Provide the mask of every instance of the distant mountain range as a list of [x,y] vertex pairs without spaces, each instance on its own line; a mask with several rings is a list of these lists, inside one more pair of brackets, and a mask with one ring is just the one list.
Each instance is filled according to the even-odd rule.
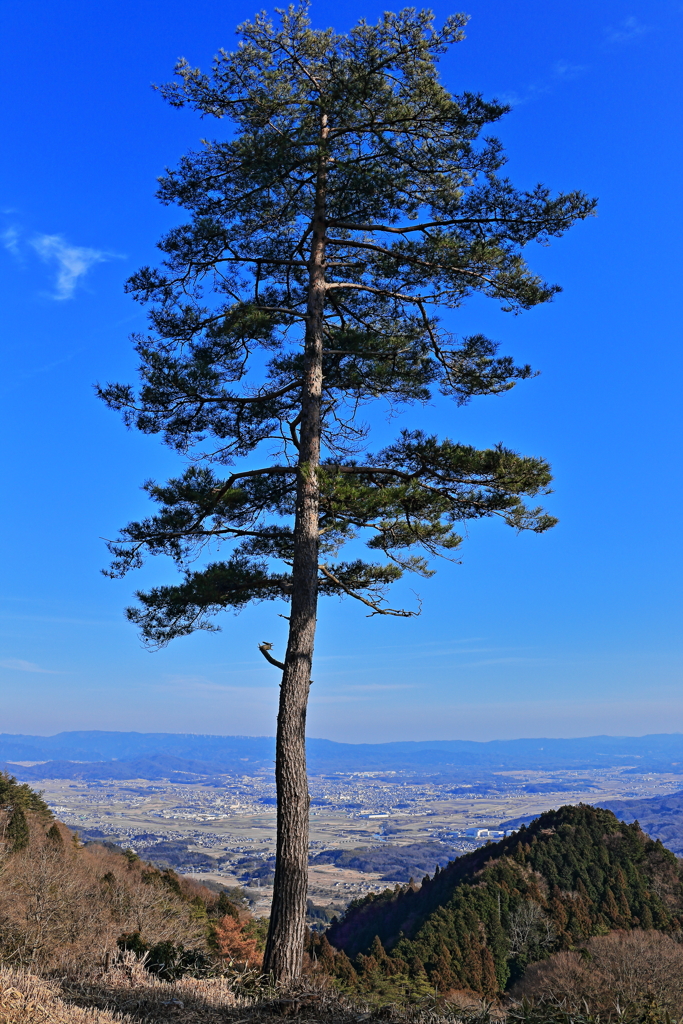
[[[525,739],[482,742],[455,740],[353,744],[310,738],[307,743],[309,770],[315,775],[337,772],[413,770],[458,776],[465,771],[493,772],[502,769],[555,770],[627,767],[627,773],[670,772],[683,774],[683,734],[657,734],[639,737],[594,736],[571,739]],[[116,779],[135,778],[179,780],[233,773],[249,774],[272,770],[275,756],[275,738],[185,734],[88,731],[72,731],[50,736],[0,734],[0,766],[26,781],[48,778]],[[31,767],[18,767],[20,761],[48,762]]]
[[150,756],[124,760],[113,759],[102,761],[51,760],[28,766],[7,761],[0,764],[0,769],[8,772],[22,781],[36,781],[48,779],[69,779],[85,781],[107,780],[116,781],[141,779],[153,781],[170,780],[176,783],[194,783],[200,780],[205,783],[215,777],[219,780],[232,771],[228,766],[203,761],[183,759],[172,755],[154,754]]

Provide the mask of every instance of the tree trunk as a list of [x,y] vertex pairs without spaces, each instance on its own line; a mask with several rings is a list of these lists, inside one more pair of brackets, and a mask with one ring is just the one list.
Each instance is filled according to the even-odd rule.
[[309,797],[306,766],[306,715],[316,627],[318,591],[319,489],[317,470],[320,460],[323,335],[322,331],[325,291],[325,225],[327,117],[321,116],[321,140],[309,265],[309,277],[302,394],[292,577],[293,586],[288,644],[280,692],[276,749],[277,837],[274,893],[263,969],[278,982],[287,982],[297,978],[301,971],[305,925],[308,872]]

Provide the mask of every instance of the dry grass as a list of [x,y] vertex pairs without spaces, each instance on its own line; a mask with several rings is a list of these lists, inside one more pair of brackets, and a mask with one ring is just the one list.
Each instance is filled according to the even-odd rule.
[[369,1007],[356,1000],[348,1000],[324,985],[316,988],[316,979],[308,978],[305,989],[278,995],[262,986],[250,994],[239,994],[235,981],[226,977],[200,980],[188,978],[166,983],[146,973],[143,963],[131,956],[88,980],[64,977],[45,980],[20,970],[0,967],[0,1024],[505,1024],[606,1024],[617,1019],[623,1024],[675,1024],[670,1016],[654,1010],[624,1014],[593,1015],[588,1008],[574,1011],[568,1003],[503,1010],[465,999],[434,1006],[425,1005]]
[[[171,982],[163,982],[148,974],[141,963],[131,957],[89,980],[62,978],[58,980],[45,980],[23,971],[0,967],[0,1024],[372,1024],[380,1021],[401,1024],[460,1024],[463,1018],[456,1008],[440,1010],[388,1006],[372,1010],[357,1001],[350,1001],[324,986],[278,996],[264,988],[252,996],[236,994],[234,983],[229,978],[199,979],[186,978]],[[480,1020],[493,1024],[487,1015]],[[475,1024],[466,1011],[465,1018]]]
[[224,979],[184,979],[171,983],[164,983],[147,975],[142,979],[116,971],[91,982],[41,979],[24,971],[0,968],[0,1024],[140,1024],[144,1022],[184,1024],[226,1024],[232,1019],[239,1019],[239,1014],[235,1014],[237,1000]]
[[313,990],[277,994],[266,985],[260,985],[250,994],[239,994],[239,987],[228,977],[202,979],[184,978],[171,982],[164,982],[148,974],[139,962],[129,960],[127,964],[118,965],[91,981],[62,981],[63,997],[80,1006],[127,1014],[141,1024],[272,1024],[283,1024],[287,1019],[293,1024],[354,1024],[370,1017],[366,1007],[348,1001],[326,986]]
[[129,1016],[93,1008],[82,1008],[66,1003],[62,997],[61,989],[58,983],[46,981],[23,971],[0,967],[0,1024],[132,1024],[132,1020]]
[[235,995],[235,984],[228,978],[195,979],[187,977],[171,982],[165,982],[146,972],[143,960],[139,960],[131,953],[126,953],[107,971],[86,978],[80,977],[64,978],[61,983],[63,998],[83,1008],[89,1008],[124,1014],[138,1022],[177,1022],[181,1024],[214,1024],[219,1021],[223,1024],[230,1019],[228,1012],[245,1003],[245,999]]

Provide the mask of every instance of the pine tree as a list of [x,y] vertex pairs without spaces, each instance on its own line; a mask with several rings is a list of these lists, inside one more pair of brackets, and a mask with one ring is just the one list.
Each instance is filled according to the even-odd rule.
[[432,974],[432,981],[442,993],[453,987],[453,978],[451,970],[451,960],[450,956],[440,955],[436,957],[434,964],[434,970]]
[[334,968],[335,976],[344,984],[351,987],[357,982],[357,975],[350,960],[343,951],[338,951],[334,958]]
[[56,846],[63,846],[63,839],[61,831],[57,823],[55,821],[46,833],[48,840]]
[[611,888],[608,886],[601,904],[601,909],[608,919],[611,925],[616,928],[623,927],[624,923],[620,914],[618,906]]
[[490,998],[495,998],[498,994],[500,989],[493,958],[489,949],[485,947],[481,951],[482,963],[482,975],[481,988],[485,995]]
[[[263,14],[242,26],[239,50],[219,53],[209,76],[180,61],[178,82],[161,89],[167,101],[232,124],[233,134],[208,142],[160,180],[160,199],[188,210],[190,219],[162,238],[163,267],[140,269],[127,285],[134,298],[150,305],[151,335],[136,339],[142,386],[110,385],[99,390],[107,404],[144,433],[157,433],[191,464],[178,479],[145,485],[160,511],[126,527],[112,548],[114,576],[140,565],[145,554],[170,554],[183,574],[180,582],[137,594],[141,605],[127,612],[152,647],[200,629],[216,630],[212,615],[263,599],[290,602],[288,646],[282,662],[263,644],[262,655],[282,671],[277,738],[278,835],[274,898],[264,968],[282,981],[300,974],[305,922],[309,806],[305,761],[305,724],[319,595],[355,598],[370,614],[409,616],[416,612],[388,605],[385,588],[408,571],[429,577],[428,556],[457,550],[459,522],[495,515],[516,529],[542,532],[555,521],[528,500],[546,491],[551,475],[545,460],[521,456],[501,446],[483,450],[409,428],[374,455],[359,411],[378,400],[391,411],[426,402],[435,391],[461,405],[474,396],[500,394],[531,375],[481,334],[457,338],[438,321],[437,309],[456,310],[472,293],[487,295],[515,313],[545,302],[558,291],[530,272],[521,254],[528,243],[556,237],[593,211],[594,203],[578,192],[553,197],[544,186],[521,192],[498,173],[504,161],[500,144],[485,133],[508,109],[473,94],[452,95],[438,82],[436,62],[463,34],[465,15],[453,15],[437,30],[429,11],[386,13],[374,27],[362,21],[347,35],[311,29],[305,5],[282,13],[276,27]],[[361,533],[383,561],[336,558],[340,547]],[[212,555],[218,542],[231,542],[231,553],[221,562]],[[208,564],[196,568],[200,552],[209,554]]]
[[335,963],[335,952],[331,946],[326,936],[322,935],[318,951],[318,960],[326,973],[330,974],[334,973]]
[[482,991],[482,952],[481,945],[478,939],[473,933],[467,937],[465,949],[466,949],[463,965],[463,972],[468,986],[475,991]]
[[410,978],[419,979],[426,975],[424,965],[420,957],[416,956],[412,958],[409,969]]
[[14,852],[24,849],[29,845],[30,839],[30,833],[28,823],[24,811],[20,805],[15,805],[12,811],[6,833],[10,848]]
[[371,983],[377,978],[379,970],[379,964],[375,956],[359,954],[356,960],[356,968],[357,972],[366,983]]
[[370,945],[369,954],[374,957],[379,964],[386,957],[386,953],[379,937],[375,935]]

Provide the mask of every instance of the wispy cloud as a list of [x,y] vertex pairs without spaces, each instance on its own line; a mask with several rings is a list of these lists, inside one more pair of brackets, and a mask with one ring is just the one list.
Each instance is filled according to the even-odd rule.
[[335,692],[340,693],[344,692],[377,691],[392,691],[413,689],[417,688],[419,684],[396,684],[392,683],[388,684],[358,684],[343,686],[342,690]]
[[45,262],[56,264],[56,273],[55,290],[52,297],[58,300],[71,299],[79,282],[95,264],[107,261],[114,258],[122,258],[115,254],[101,250],[71,245],[60,235],[42,235],[32,238],[30,244]]
[[8,227],[0,236],[3,247],[13,256],[20,259],[19,232],[15,227]]
[[[189,674],[169,674],[164,676],[164,682],[157,685],[161,689],[181,689],[186,690],[190,688],[200,690],[238,693],[247,695],[262,694],[272,695],[277,689],[275,681],[272,686],[255,685],[225,682],[218,682],[205,676]],[[241,678],[255,674],[248,671],[239,673],[233,673]]]
[[[28,237],[25,229],[19,224],[11,224],[0,232],[0,246],[21,264],[25,263],[26,256],[33,251],[41,260],[55,269],[54,289],[50,294],[51,298],[60,301],[72,298],[77,287],[94,265],[114,259],[124,258],[119,254],[103,250],[74,245],[67,241],[62,235],[41,233]],[[8,214],[14,211],[0,210],[0,213]]]
[[507,103],[513,107],[523,105],[551,92],[560,84],[578,78],[589,70],[589,66],[576,64],[564,59],[560,59],[553,64],[545,79],[531,83],[521,91],[514,91],[501,94],[498,98],[502,102]]
[[529,657],[506,656],[494,658],[484,659],[470,662],[460,666],[464,668],[503,664],[552,664],[554,659],[539,657]]
[[617,26],[608,26],[605,30],[605,38],[608,43],[615,44],[621,44],[628,43],[637,38],[651,31],[650,27],[639,22],[635,16],[630,16],[622,20]]
[[14,658],[0,659],[0,668],[24,672],[46,674],[62,674],[53,670],[43,668],[34,663],[22,659]]
[[588,66],[575,64],[565,60],[559,60],[554,65],[552,69],[552,78],[555,80],[566,81],[578,78],[586,72]]

